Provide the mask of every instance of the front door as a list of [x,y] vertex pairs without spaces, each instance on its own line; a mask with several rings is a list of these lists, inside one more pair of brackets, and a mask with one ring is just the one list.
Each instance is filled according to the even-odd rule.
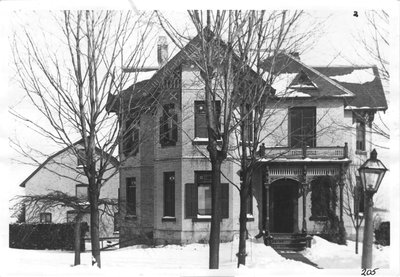
[[270,214],[272,218],[271,231],[277,233],[292,233],[296,231],[297,227],[297,203],[298,189],[297,182],[290,180],[279,180],[274,182],[271,188],[271,198],[270,203],[271,205]]

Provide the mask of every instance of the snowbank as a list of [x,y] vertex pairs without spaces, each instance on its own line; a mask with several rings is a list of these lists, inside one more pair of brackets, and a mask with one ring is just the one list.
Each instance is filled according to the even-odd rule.
[[[359,254],[355,254],[355,241],[347,241],[347,245],[338,245],[325,240],[317,236],[314,236],[311,247],[303,251],[302,254],[307,258],[321,267],[327,269],[341,269],[360,268],[361,264],[362,243],[359,243]],[[389,259],[390,249],[391,248],[373,245],[373,267],[385,268],[389,268]]]
[[[263,243],[248,239],[247,248],[247,266],[237,269],[236,265],[237,261],[236,254],[238,247],[238,239],[232,242],[220,244],[220,271],[208,271],[208,256],[209,248],[207,244],[192,244],[184,246],[176,245],[159,246],[153,248],[140,245],[109,251],[102,252],[102,270],[91,266],[91,256],[89,252],[82,253],[81,258],[82,265],[73,267],[73,252],[67,251],[9,249],[4,257],[6,257],[5,266],[0,267],[5,276],[11,276],[121,276],[127,275],[132,276],[205,276],[209,275],[218,276],[272,276],[286,274],[298,275],[321,274],[321,270],[306,264],[292,260],[285,259],[274,251],[271,247],[266,247]],[[348,246],[340,246],[326,241],[316,236],[312,242],[312,248],[302,251],[304,255],[319,266],[325,269],[333,268],[354,269],[360,269],[360,255],[354,255],[354,243],[350,242]],[[374,249],[374,266],[382,268],[388,267],[388,247]]]

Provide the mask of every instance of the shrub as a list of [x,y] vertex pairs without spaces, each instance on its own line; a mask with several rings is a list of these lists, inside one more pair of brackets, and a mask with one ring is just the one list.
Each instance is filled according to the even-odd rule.
[[379,228],[374,231],[375,235],[375,242],[376,244],[380,244],[384,246],[390,245],[390,222],[382,222],[379,226]]
[[[28,224],[24,223],[20,224],[9,224],[9,248],[34,249],[53,249],[74,250],[74,223],[44,224]],[[84,237],[89,228],[87,222],[81,222],[81,251],[85,251]]]

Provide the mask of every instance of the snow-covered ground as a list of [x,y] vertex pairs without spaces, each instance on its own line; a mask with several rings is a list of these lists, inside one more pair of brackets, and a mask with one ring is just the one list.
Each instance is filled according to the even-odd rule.
[[[237,252],[238,242],[222,243],[220,247],[220,271],[208,271],[208,244],[192,244],[184,246],[172,245],[151,248],[143,246],[135,246],[114,250],[102,252],[102,270],[91,266],[91,256],[89,252],[82,253],[81,257],[82,265],[76,267],[72,266],[74,256],[72,251],[29,250],[11,249],[7,250],[5,263],[1,268],[0,275],[13,276],[70,276],[74,275],[83,276],[99,275],[110,276],[122,276],[127,274],[131,276],[245,276],[261,276],[265,275],[272,276],[286,274],[295,275],[302,274],[321,274],[325,270],[315,268],[303,263],[283,258],[271,248],[259,243],[248,241],[248,253],[247,266],[237,269],[235,253]],[[303,251],[305,256],[323,268],[330,268],[353,269],[360,275],[360,255],[354,255],[354,243],[350,242],[348,246],[341,246],[330,243],[316,236],[312,243],[312,248]],[[384,268],[389,266],[388,256],[389,252],[389,246],[384,248],[374,249],[374,267]]]

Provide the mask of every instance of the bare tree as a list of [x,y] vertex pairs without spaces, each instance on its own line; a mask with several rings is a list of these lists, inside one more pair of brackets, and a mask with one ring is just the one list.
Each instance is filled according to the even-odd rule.
[[363,196],[364,194],[362,185],[356,179],[355,172],[349,170],[347,174],[347,182],[344,188],[343,210],[346,215],[350,218],[354,228],[356,232],[356,236],[355,253],[358,254],[358,248],[359,230],[363,222],[363,215],[362,217],[363,211]]
[[389,14],[384,10],[373,10],[365,13],[367,21],[367,33],[362,33],[359,37],[359,41],[370,58],[372,58],[377,64],[380,70],[380,74],[382,79],[388,82],[390,77],[389,66],[388,52],[389,46]]
[[[136,14],[129,12],[101,11],[88,11],[65,11],[54,14],[50,22],[55,23],[50,27],[56,29],[56,36],[49,31],[46,36],[45,31],[39,37],[25,25],[22,29],[16,29],[12,47],[17,79],[33,109],[40,114],[41,120],[33,120],[29,114],[23,114],[15,108],[11,108],[11,113],[22,122],[49,142],[63,148],[73,146],[75,141],[82,140],[83,151],[79,154],[77,149],[72,147],[75,156],[84,160],[83,174],[88,180],[92,253],[94,263],[101,268],[99,238],[99,199],[100,191],[105,182],[114,175],[118,168],[110,168],[110,163],[120,141],[126,137],[126,129],[119,129],[119,123],[115,115],[105,112],[108,96],[121,90],[128,80],[128,76],[122,72],[120,66],[137,67],[144,63],[147,54],[146,49],[151,46],[146,39],[152,26],[149,22],[149,17],[146,13]],[[16,142],[16,149],[36,164],[40,164],[40,160],[34,157],[37,154],[49,157],[39,149],[25,148]],[[100,155],[96,155],[96,151],[100,151]],[[49,13],[44,16],[50,18]]]
[[[40,213],[54,208],[70,208],[75,211],[74,226],[74,249],[75,253],[74,260],[74,265],[80,265],[81,241],[81,226],[82,218],[86,213],[90,212],[90,206],[86,199],[75,196],[72,196],[60,191],[53,191],[49,193],[41,195],[28,195],[16,197],[17,202],[14,208],[17,212],[22,207],[23,210],[28,212],[24,215],[29,218],[38,218]],[[100,198],[98,202],[101,215],[106,214],[113,217],[118,202],[117,199]]]

